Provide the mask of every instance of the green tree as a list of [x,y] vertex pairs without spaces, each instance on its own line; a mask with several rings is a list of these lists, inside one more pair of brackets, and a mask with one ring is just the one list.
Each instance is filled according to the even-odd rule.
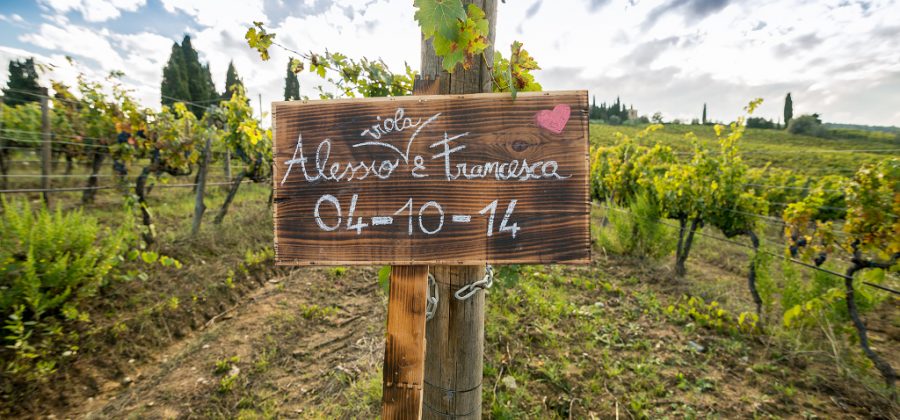
[[791,120],[786,129],[792,134],[806,135],[820,137],[826,137],[828,133],[827,129],[824,128],[817,114],[811,115],[803,115]]
[[793,108],[791,94],[787,93],[785,100],[784,107],[784,127],[788,127],[793,117]]
[[225,89],[221,96],[222,100],[228,100],[232,98],[234,87],[239,84],[243,89],[243,84],[242,80],[238,75],[235,67],[232,60],[230,61],[226,74]]
[[171,106],[179,100],[185,100],[189,101],[191,98],[189,87],[189,79],[186,72],[186,68],[181,48],[176,41],[172,46],[170,56],[163,70],[163,76],[161,84],[161,104],[165,106]]
[[8,66],[9,72],[7,84],[7,88],[3,88],[4,103],[10,106],[14,106],[24,104],[30,102],[37,102],[41,93],[41,88],[38,84],[38,77],[33,58],[29,58],[23,61],[16,60],[10,61]]
[[176,43],[173,45],[169,60],[163,70],[163,80],[161,86],[162,104],[168,106],[180,101],[186,103],[191,111],[199,118],[203,115],[206,109],[206,104],[219,98],[212,80],[209,65],[200,63],[197,51],[193,48],[190,37],[186,35],[180,46]]
[[299,89],[300,87],[298,79],[292,65],[293,63],[293,58],[288,60],[288,61],[285,79],[284,96],[284,100],[287,101],[300,99]]
[[705,102],[703,106],[702,117],[702,124],[707,124],[707,106]]

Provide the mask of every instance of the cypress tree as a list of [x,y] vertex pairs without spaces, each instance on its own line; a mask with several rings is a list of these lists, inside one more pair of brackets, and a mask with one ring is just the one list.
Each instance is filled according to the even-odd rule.
[[299,88],[300,88],[299,81],[296,74],[292,71],[291,67],[291,63],[292,59],[289,58],[286,71],[284,93],[284,101],[296,100],[300,99]]
[[186,73],[183,54],[181,49],[177,42],[173,44],[171,53],[167,63],[163,70],[163,76],[161,86],[161,103],[165,106],[170,106],[174,103],[180,101],[191,101],[191,95],[188,85],[189,81]]
[[790,92],[786,96],[784,104],[784,127],[788,127],[789,124],[793,117],[793,111],[792,100]]
[[213,102],[219,99],[219,94],[216,90],[214,83],[213,84],[209,63],[205,63],[203,67],[202,77],[205,85],[205,96],[203,100],[204,104],[208,103]]
[[225,90],[220,97],[224,100],[228,100],[232,97],[233,93],[233,86],[239,85],[243,87],[243,83],[237,73],[232,60],[229,64],[226,74]]
[[702,117],[702,124],[704,124],[704,126],[707,122],[707,106],[705,102],[703,106]]
[[9,74],[7,80],[7,88],[3,88],[4,103],[10,106],[14,106],[24,104],[30,102],[36,102],[40,100],[38,95],[42,94],[41,88],[38,84],[38,75],[36,71],[33,58],[29,58],[23,61],[16,60],[9,62],[8,66]]
[[208,64],[204,65],[200,63],[198,53],[192,46],[190,36],[185,35],[181,45],[174,43],[169,59],[163,70],[163,80],[161,85],[162,105],[169,105],[181,101],[195,103],[187,105],[198,118],[202,117],[208,104],[212,101],[218,99],[219,95],[215,90]]

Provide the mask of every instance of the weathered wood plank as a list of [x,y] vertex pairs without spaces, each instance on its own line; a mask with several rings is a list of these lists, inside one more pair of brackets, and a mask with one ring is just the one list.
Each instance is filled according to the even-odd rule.
[[[508,94],[447,95],[274,103],[274,121],[276,262],[283,265],[332,264],[431,264],[536,263],[584,263],[589,261],[588,130],[588,99],[585,91],[520,93],[516,101]],[[550,126],[536,115],[551,112],[562,104],[572,110],[562,126]],[[432,90],[442,84],[439,80],[418,83],[422,89]]]
[[426,350],[425,381],[423,401],[425,419],[454,418],[474,419],[481,417],[480,412],[484,338],[484,292],[479,292],[463,302],[454,298],[453,293],[476,280],[480,280],[484,274],[484,266],[445,266],[431,267],[441,298],[435,315],[428,323],[426,330],[426,340],[428,344]]
[[421,417],[421,409],[425,356],[425,315],[428,266],[393,266],[391,273],[383,377],[382,419],[417,419]]

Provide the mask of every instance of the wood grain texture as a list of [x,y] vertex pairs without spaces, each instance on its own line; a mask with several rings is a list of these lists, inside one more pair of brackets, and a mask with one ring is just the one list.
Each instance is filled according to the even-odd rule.
[[453,418],[474,419],[481,418],[481,400],[483,365],[484,331],[484,292],[480,291],[464,302],[453,297],[454,293],[463,287],[484,277],[484,266],[438,266],[432,268],[440,296],[436,314],[426,325],[426,354],[423,419]]
[[382,419],[421,419],[421,409],[425,356],[425,315],[428,266],[393,266],[391,273],[383,377]]
[[[588,99],[585,91],[520,93],[515,101],[509,94],[476,94],[281,102],[273,104],[276,260],[279,265],[344,264],[455,264],[512,263],[588,263],[590,251],[588,177]],[[561,104],[571,107],[571,117],[559,135],[536,125],[535,115]],[[401,107],[411,127],[383,135],[378,141],[385,145],[359,145],[375,139],[362,131],[397,115]],[[499,226],[512,199],[517,202],[508,222],[519,227],[514,239],[509,231],[499,232]],[[524,167],[525,161],[539,179],[499,179]],[[354,194],[357,198],[352,221],[369,224],[359,232],[346,227]],[[489,214],[478,213],[497,199],[492,235],[488,236]],[[438,79],[416,82],[426,91],[449,87]],[[469,173],[482,169],[486,177],[447,179],[461,173],[461,163]],[[320,220],[314,217],[317,202],[325,195],[332,195],[341,208],[328,201],[319,206]],[[374,226],[372,217],[393,217],[391,225]],[[398,212],[412,198],[412,235],[408,209]],[[452,215],[471,216],[469,223],[453,221]],[[460,146],[446,158],[440,153]],[[455,140],[441,144],[442,139],[463,135]],[[339,181],[326,178],[343,174]],[[419,155],[421,168],[414,170]],[[364,169],[347,170],[347,165]],[[335,230],[323,230],[320,223]],[[424,207],[430,201],[439,204]]]

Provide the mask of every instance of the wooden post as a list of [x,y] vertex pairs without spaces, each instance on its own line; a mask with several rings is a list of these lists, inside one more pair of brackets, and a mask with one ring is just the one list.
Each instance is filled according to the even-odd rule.
[[4,97],[0,96],[0,176],[2,176],[2,182],[0,182],[0,189],[8,189],[8,180],[7,173],[8,175],[7,159],[6,140],[2,130],[3,128],[3,123]]
[[196,192],[194,215],[192,226],[192,235],[196,236],[199,231],[203,215],[206,208],[204,202],[204,194],[209,162],[210,160],[211,136],[207,136],[203,154],[203,159],[200,164]]
[[42,131],[43,137],[41,159],[41,186],[44,203],[49,207],[50,203],[49,198],[50,179],[51,151],[51,139],[48,94],[47,88],[43,88],[40,102],[42,114]]
[[382,419],[420,419],[422,414],[422,397],[425,356],[425,318],[428,266],[392,266],[391,272],[383,376]]
[[[423,419],[444,419],[448,418],[481,419],[481,413],[484,340],[484,292],[479,292],[465,302],[455,299],[453,295],[458,289],[481,279],[484,274],[484,266],[436,266],[433,270],[440,298],[435,317],[426,324],[426,360]],[[431,42],[422,40],[421,67],[422,80],[417,80],[417,88],[429,94],[455,94],[492,92],[492,81],[491,68],[485,63],[493,63],[493,54],[497,9],[497,0],[468,0],[463,3],[474,3],[483,9],[489,24],[489,42],[491,46],[484,52],[484,59],[467,72],[458,66],[452,75],[442,71],[441,60],[435,53]]]

